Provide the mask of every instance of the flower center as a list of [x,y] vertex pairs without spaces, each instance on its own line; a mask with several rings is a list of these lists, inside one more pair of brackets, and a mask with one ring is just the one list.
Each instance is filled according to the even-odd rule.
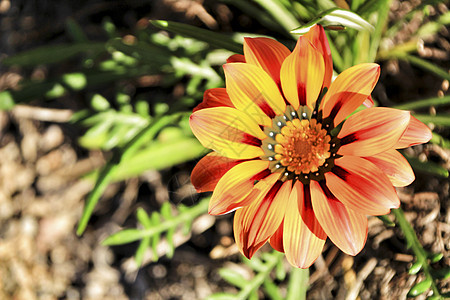
[[331,129],[328,123],[323,124],[316,110],[312,111],[307,106],[302,106],[296,111],[290,106],[288,106],[285,114],[274,117],[272,121],[273,125],[264,129],[268,137],[262,143],[262,147],[265,153],[262,159],[270,161],[269,169],[273,172],[281,172],[280,180],[296,179],[308,184],[310,180],[323,180],[325,173],[331,170],[338,155],[336,153],[340,146],[339,140],[330,133]]
[[282,166],[287,167],[288,171],[293,172],[297,175],[304,173],[317,172],[319,167],[323,165],[330,156],[330,144],[331,138],[316,119],[309,120],[305,119],[301,120],[297,119],[293,119],[292,121],[288,121],[279,134],[276,135],[275,140],[279,143],[274,146],[275,158]]

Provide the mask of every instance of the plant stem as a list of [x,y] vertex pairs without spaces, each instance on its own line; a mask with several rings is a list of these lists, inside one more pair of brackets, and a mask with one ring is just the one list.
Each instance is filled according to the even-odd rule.
[[428,261],[428,254],[423,248],[414,230],[411,225],[406,219],[403,210],[400,208],[394,209],[392,211],[396,218],[398,224],[405,236],[407,243],[408,248],[410,247],[413,251],[416,257],[417,261],[423,261],[423,266],[422,264],[423,271],[427,279],[432,281],[431,286],[434,296],[441,297],[441,296],[432,276],[430,270],[431,268]]

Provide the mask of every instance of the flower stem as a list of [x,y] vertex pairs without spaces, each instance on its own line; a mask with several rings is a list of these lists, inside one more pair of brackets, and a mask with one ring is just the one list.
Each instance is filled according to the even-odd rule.
[[406,219],[403,210],[400,208],[394,209],[392,211],[396,218],[398,224],[400,228],[403,232],[405,236],[407,243],[407,247],[412,249],[416,257],[416,260],[423,262],[422,268],[427,280],[431,280],[431,287],[433,291],[433,295],[439,298],[441,296],[437,287],[431,274],[431,268],[429,264],[427,251],[425,251],[417,237],[415,232],[411,225]]

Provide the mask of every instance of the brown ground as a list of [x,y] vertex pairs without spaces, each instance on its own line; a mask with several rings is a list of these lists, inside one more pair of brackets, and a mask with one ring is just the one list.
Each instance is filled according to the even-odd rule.
[[[199,299],[218,291],[235,291],[216,272],[225,266],[239,270],[249,277],[251,272],[239,262],[241,257],[233,243],[230,217],[216,218],[205,216],[195,223],[192,235],[188,237],[178,235],[175,240],[179,245],[172,260],[164,257],[139,269],[134,265],[132,257],[136,249],[136,244],[110,248],[99,245],[101,241],[122,226],[136,226],[135,213],[137,207],[143,207],[149,212],[158,208],[163,201],[191,204],[199,199],[189,182],[189,174],[196,162],[184,164],[161,172],[149,171],[138,178],[110,186],[98,206],[85,234],[80,238],[75,235],[75,229],[82,211],[84,198],[93,186],[91,182],[79,179],[79,175],[104,164],[103,154],[96,152],[86,152],[75,144],[80,131],[72,125],[58,123],[71,115],[71,110],[51,109],[42,111],[19,105],[11,112],[0,112],[0,299]],[[207,1],[209,14],[193,1],[160,1],[156,4],[141,5],[132,1],[124,5],[84,1],[78,6],[66,4],[52,5],[53,1],[45,1],[38,4],[23,0],[6,10],[8,1],[2,0],[0,4],[0,29],[1,53],[11,54],[43,44],[47,41],[63,39],[63,22],[70,14],[89,27],[93,35],[97,34],[98,19],[108,14],[124,28],[133,28],[140,17],[167,18],[228,30],[237,19],[249,22],[249,28],[259,27],[248,17],[240,15],[223,4]],[[370,218],[369,223],[369,237],[365,248],[356,258],[345,255],[328,242],[322,255],[311,269],[309,299],[379,299],[404,299],[409,289],[422,275],[408,275],[407,270],[414,258],[411,251],[406,249],[402,234],[398,228],[386,228],[378,218]],[[447,179],[418,173],[416,182],[410,187],[398,189],[408,219],[412,222],[421,242],[428,251],[444,253],[444,258],[436,267],[450,266],[450,216],[449,183]],[[374,96],[387,106],[387,99],[393,102],[439,95],[447,92],[448,83],[402,62],[387,62],[382,64],[383,74]],[[428,59],[448,69],[449,53],[448,31],[444,31],[426,44]],[[411,154],[432,160],[450,169],[450,151],[435,145],[427,145],[408,150]],[[20,72],[0,66],[0,89],[16,85]],[[416,0],[402,3],[395,2],[391,19],[401,16]],[[71,98],[63,100],[67,105],[38,102],[34,104],[60,108],[78,107]],[[401,42],[417,21],[412,20],[393,41]],[[439,283],[443,290],[450,291],[450,280]],[[54,16],[50,24],[47,16]],[[279,284],[285,290],[286,282]],[[449,111],[444,106],[440,112]]]

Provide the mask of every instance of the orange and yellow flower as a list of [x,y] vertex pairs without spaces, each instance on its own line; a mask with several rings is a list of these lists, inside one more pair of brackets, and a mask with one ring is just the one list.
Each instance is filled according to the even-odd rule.
[[[244,55],[233,55],[224,66],[227,87],[207,90],[203,102],[195,108],[190,118],[190,127],[203,146],[215,150],[198,162],[192,173],[192,183],[199,192],[213,191],[209,207],[209,214],[218,215],[236,210],[234,221],[235,240],[241,252],[249,259],[268,240],[274,249],[284,252],[291,265],[303,268],[308,267],[319,257],[327,237],[346,254],[355,255],[361,251],[366,241],[368,228],[367,215],[384,215],[401,204],[394,188],[409,185],[414,179],[414,174],[406,159],[396,150],[429,141],[432,132],[408,112],[391,108],[373,107],[370,95],[378,80],[380,67],[372,63],[359,64],[344,71],[332,82],[333,68],[329,45],[322,27],[317,25],[299,39],[292,53],[283,45],[269,38],[246,38],[244,44]],[[348,117],[363,103],[370,107]]]

